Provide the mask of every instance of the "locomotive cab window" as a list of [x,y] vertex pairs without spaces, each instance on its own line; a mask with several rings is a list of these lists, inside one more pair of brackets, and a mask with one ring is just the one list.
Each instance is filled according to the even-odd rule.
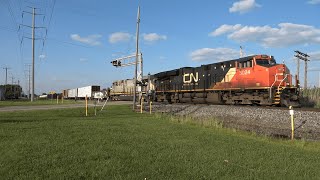
[[246,62],[247,63],[247,67],[252,67],[252,61],[251,60]]
[[264,66],[269,66],[276,65],[276,63],[275,59],[271,58],[273,59],[268,60],[270,59],[257,59],[256,61],[257,65]]
[[248,60],[248,61],[239,62],[239,63],[238,67],[241,68],[245,68],[252,67],[252,60]]

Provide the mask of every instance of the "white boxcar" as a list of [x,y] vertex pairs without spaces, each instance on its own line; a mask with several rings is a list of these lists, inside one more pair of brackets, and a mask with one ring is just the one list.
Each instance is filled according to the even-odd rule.
[[81,98],[85,98],[87,96],[88,98],[92,98],[93,97],[95,92],[99,92],[100,90],[100,86],[88,86],[84,87],[78,88],[78,97]]
[[75,89],[69,89],[68,92],[68,98],[74,98],[78,96],[78,93],[77,88]]

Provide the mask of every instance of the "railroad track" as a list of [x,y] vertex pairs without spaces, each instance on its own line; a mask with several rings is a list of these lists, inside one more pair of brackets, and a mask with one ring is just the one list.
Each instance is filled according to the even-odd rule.
[[[196,120],[211,120],[213,119],[218,121],[225,127],[238,129],[257,133],[275,137],[291,137],[291,123],[288,108],[282,107],[247,106],[239,105],[213,105],[203,104],[181,103],[174,104],[162,103],[153,103],[153,110],[156,112],[169,113],[178,116],[189,116]],[[301,138],[309,140],[320,140],[320,110],[315,108],[295,108],[294,118],[295,128],[295,138]],[[148,106],[145,106],[147,111]]]

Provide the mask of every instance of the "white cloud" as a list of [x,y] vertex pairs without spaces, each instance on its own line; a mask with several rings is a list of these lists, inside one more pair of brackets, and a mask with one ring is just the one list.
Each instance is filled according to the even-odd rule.
[[47,57],[43,54],[41,54],[40,56],[39,54],[39,59],[43,59]]
[[214,31],[209,34],[211,36],[216,36],[224,34],[229,32],[233,32],[242,28],[241,24],[231,25],[225,25],[227,24],[223,25],[218,28]]
[[193,61],[208,61],[215,62],[219,61],[232,59],[240,57],[239,56],[239,51],[233,49],[227,48],[201,48],[203,49],[198,49],[192,52],[191,52],[190,56]]
[[233,3],[232,7],[230,9],[229,7],[229,12],[234,13],[239,12],[241,14],[248,12],[253,9],[257,7],[261,7],[262,6],[258,4],[254,1],[256,0],[240,0],[240,1]]
[[311,52],[307,54],[311,57],[309,59],[312,61],[320,61],[320,51],[314,51],[316,52]]
[[102,43],[98,41],[102,36],[98,34],[88,35],[90,36],[85,37],[81,37],[81,36],[77,34],[73,34],[70,36],[72,40],[80,42],[86,44],[93,46],[99,45]]
[[80,58],[80,60],[78,61],[83,62],[87,62],[89,60],[85,58]]
[[238,24],[234,25],[223,25],[218,28],[209,34],[209,35],[213,36],[217,36],[221,35],[226,34],[228,38],[239,42],[254,42],[259,43],[266,47],[284,47],[292,45],[320,44],[320,29],[318,29],[313,26],[299,24],[287,23],[280,23],[277,28],[275,28],[268,26],[243,26]]
[[143,34],[143,38],[144,40],[149,42],[153,42],[161,40],[166,40],[167,38],[167,36],[165,35],[160,35],[156,33],[150,33],[148,34]]
[[320,0],[309,0],[308,3],[311,4],[320,4]]
[[123,42],[127,42],[131,39],[131,35],[128,33],[120,32],[116,32],[112,34],[109,37],[109,42],[113,44],[116,43]]

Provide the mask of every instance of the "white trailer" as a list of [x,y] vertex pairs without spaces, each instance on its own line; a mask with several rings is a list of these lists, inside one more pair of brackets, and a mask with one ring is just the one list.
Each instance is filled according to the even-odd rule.
[[78,92],[76,87],[75,89],[69,89],[68,92],[68,98],[73,98],[73,99],[77,97],[78,96]]
[[100,91],[100,86],[88,86],[84,87],[78,88],[78,97],[81,98],[85,98],[87,96],[89,98],[91,98],[95,95],[93,94]]
[[106,97],[105,94],[106,93],[104,93],[100,91],[101,92],[96,92],[92,94],[94,94],[93,97],[95,99],[102,99]]

